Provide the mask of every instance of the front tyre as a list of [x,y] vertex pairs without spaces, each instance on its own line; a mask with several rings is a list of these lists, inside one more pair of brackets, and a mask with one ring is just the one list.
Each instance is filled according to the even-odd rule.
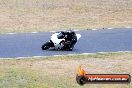
[[51,44],[50,42],[46,42],[46,43],[42,45],[41,49],[44,50],[46,50],[50,48]]

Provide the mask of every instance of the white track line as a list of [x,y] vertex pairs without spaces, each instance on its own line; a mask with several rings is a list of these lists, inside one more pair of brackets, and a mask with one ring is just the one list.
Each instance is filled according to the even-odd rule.
[[112,28],[106,28],[109,29],[114,29]]
[[[18,33],[5,33],[11,35],[16,34]],[[106,30],[109,29],[116,29],[114,28],[105,28]],[[38,32],[29,32],[31,33],[35,33],[33,34],[38,33],[40,32]],[[132,28],[132,27],[128,27],[130,26],[124,28],[129,28],[127,29],[131,28]],[[77,29],[73,30],[74,31],[81,31],[79,30],[75,30]],[[90,29],[93,30],[100,30],[98,29]],[[58,32],[56,31],[48,31],[51,32]]]
[[65,56],[63,55],[52,55],[55,56]]
[[127,53],[132,52],[132,51],[116,51],[119,52],[126,52]]
[[[71,54],[63,55],[59,55],[45,56],[39,56],[25,57],[15,57],[15,58],[16,59],[20,59],[29,58],[43,58],[55,56],[54,57],[64,56],[68,56],[81,55],[95,55],[99,53],[104,54],[109,53],[113,53],[126,52],[127,53],[132,52],[132,51],[118,51],[116,52],[101,52],[91,53],[87,53],[75,54]],[[1,59],[15,59],[14,58],[11,58],[0,58]]]
[[95,53],[82,53],[82,55],[93,55],[97,53]]
[[57,32],[55,31],[49,31],[52,32]]
[[97,29],[91,29],[94,30],[99,30]]
[[17,33],[6,33],[10,35],[12,35]]
[[115,52],[96,52],[99,53],[103,54],[112,53],[118,53],[119,51]]
[[126,27],[124,28],[132,28],[132,27],[128,27],[130,26]]
[[78,30],[72,30],[75,31],[80,31]]
[[37,32],[30,32],[33,33],[39,33]]

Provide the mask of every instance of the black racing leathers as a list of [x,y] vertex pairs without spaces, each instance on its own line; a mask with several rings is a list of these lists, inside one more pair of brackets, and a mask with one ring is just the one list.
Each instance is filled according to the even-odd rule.
[[77,36],[76,36],[75,32],[70,33],[66,32],[61,32],[60,35],[62,35],[58,37],[63,38],[66,40],[64,41],[63,42],[64,47],[62,47],[62,50],[70,50],[71,51],[73,49],[75,44],[76,44],[77,40]]

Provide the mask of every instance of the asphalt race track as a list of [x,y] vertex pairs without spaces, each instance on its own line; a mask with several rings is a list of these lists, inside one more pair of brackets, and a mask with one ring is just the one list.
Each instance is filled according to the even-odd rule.
[[73,54],[90,53],[105,52],[109,52],[126,51],[132,51],[132,28],[117,28],[113,29],[108,29],[92,30],[88,30],[78,31],[76,32],[82,35],[82,36],[75,46],[74,50],[72,51],[58,51],[50,50],[42,51],[41,49],[41,45],[47,41],[49,41],[51,36],[52,32],[36,33],[27,33],[9,34],[1,34],[0,37],[0,58],[6,58],[23,57],[41,56],[47,56],[60,55]]

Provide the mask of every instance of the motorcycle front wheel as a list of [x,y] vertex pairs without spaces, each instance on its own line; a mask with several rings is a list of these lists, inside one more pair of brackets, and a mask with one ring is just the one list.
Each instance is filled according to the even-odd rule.
[[50,48],[53,44],[52,45],[50,41],[48,42],[46,42],[46,43],[42,45],[41,49],[44,50],[46,50]]

